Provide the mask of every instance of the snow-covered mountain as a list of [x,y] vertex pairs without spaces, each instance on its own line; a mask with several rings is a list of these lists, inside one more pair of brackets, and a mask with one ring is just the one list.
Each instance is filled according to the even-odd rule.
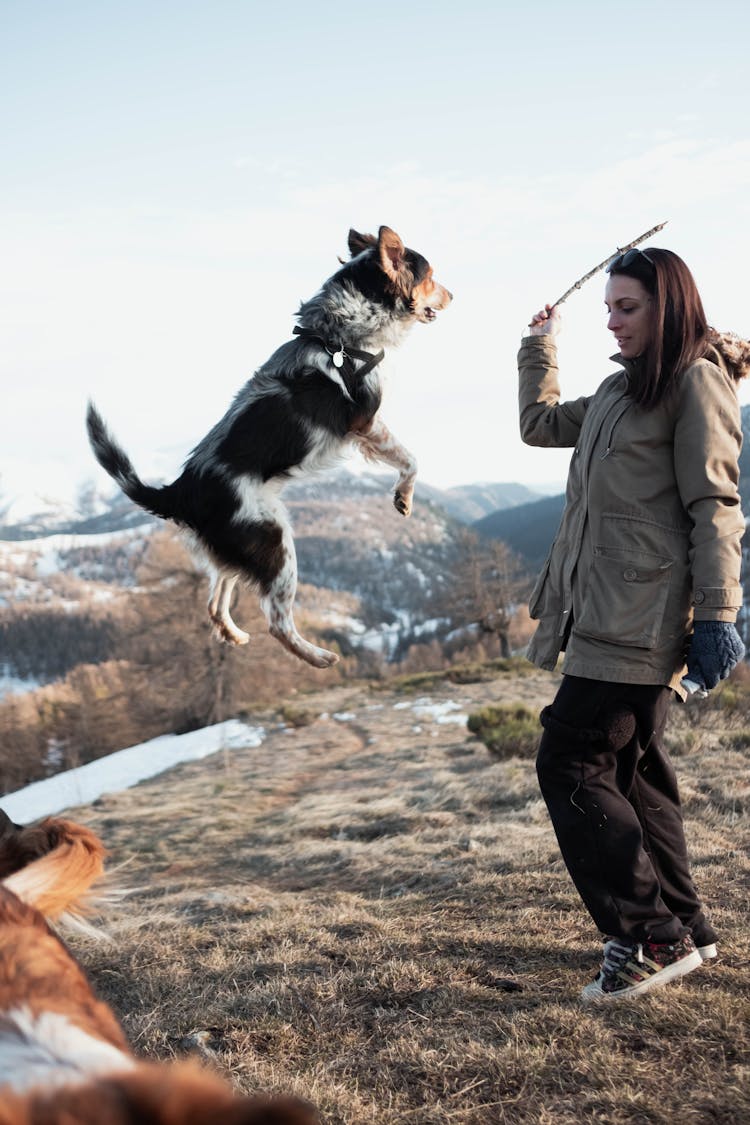
[[[302,589],[299,600],[344,653],[368,649],[390,659],[435,630],[433,603],[442,590],[460,525],[500,499],[517,504],[528,490],[520,485],[469,485],[446,492],[418,482],[413,515],[406,521],[392,508],[393,474],[340,471],[288,486],[285,496],[294,527]],[[156,532],[168,526],[143,513],[119,493],[108,499],[90,494],[77,510],[52,508],[20,523],[7,522],[0,529],[0,694],[63,675],[83,659],[94,663],[107,658],[109,621],[138,591],[139,575]],[[304,591],[320,591],[314,598]]]

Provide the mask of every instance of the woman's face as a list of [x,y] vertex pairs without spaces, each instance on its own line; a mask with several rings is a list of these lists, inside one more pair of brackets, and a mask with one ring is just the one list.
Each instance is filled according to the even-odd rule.
[[652,337],[651,316],[651,298],[646,289],[637,279],[621,274],[611,274],[605,288],[605,304],[609,313],[607,326],[614,334],[621,357],[631,359],[642,355],[648,348]]

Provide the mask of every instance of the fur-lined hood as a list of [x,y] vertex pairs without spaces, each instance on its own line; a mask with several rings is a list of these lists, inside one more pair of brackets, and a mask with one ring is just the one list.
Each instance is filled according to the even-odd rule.
[[[710,327],[709,332],[709,344],[719,355],[723,364],[733,379],[737,381],[750,375],[750,341],[730,332],[720,332]],[[712,358],[709,354],[706,358]]]

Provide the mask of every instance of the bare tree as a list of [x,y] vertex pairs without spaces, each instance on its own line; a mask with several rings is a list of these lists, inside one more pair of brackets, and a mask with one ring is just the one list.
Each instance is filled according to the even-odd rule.
[[[150,716],[161,714],[166,729],[183,731],[222,721],[249,706],[276,701],[284,692],[320,682],[320,671],[303,667],[298,660],[285,652],[269,635],[255,596],[244,597],[241,614],[251,637],[250,644],[239,647],[218,642],[213,635],[206,610],[209,583],[204,572],[198,569],[176,534],[166,530],[153,536],[137,575],[140,590],[133,597],[129,611],[130,621],[123,638],[121,655],[145,674],[146,688],[134,705]],[[235,597],[243,599],[243,591],[238,588]]]
[[474,630],[477,634],[496,638],[501,656],[511,656],[510,632],[512,624],[519,607],[523,603],[528,581],[528,575],[522,562],[505,543],[498,540],[483,540],[468,528],[458,533],[451,564],[442,590],[435,600],[435,610],[449,620],[453,629]]
[[135,705],[144,712],[162,714],[165,722],[182,731],[221,721],[231,714],[233,707],[232,657],[238,655],[212,638],[204,610],[207,593],[206,577],[196,567],[177,537],[166,531],[154,535],[138,574],[139,590],[131,603],[130,622],[123,640],[124,656],[147,675],[145,692]]

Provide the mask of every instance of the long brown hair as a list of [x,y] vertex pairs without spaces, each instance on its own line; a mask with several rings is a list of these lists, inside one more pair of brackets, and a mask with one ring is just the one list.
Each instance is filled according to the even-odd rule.
[[608,272],[633,277],[645,287],[652,299],[651,311],[651,341],[644,355],[640,371],[634,378],[632,393],[636,401],[647,410],[654,407],[674,391],[681,373],[698,359],[706,355],[710,342],[710,332],[700,295],[692,274],[682,259],[672,251],[648,247],[625,267],[615,264]]

